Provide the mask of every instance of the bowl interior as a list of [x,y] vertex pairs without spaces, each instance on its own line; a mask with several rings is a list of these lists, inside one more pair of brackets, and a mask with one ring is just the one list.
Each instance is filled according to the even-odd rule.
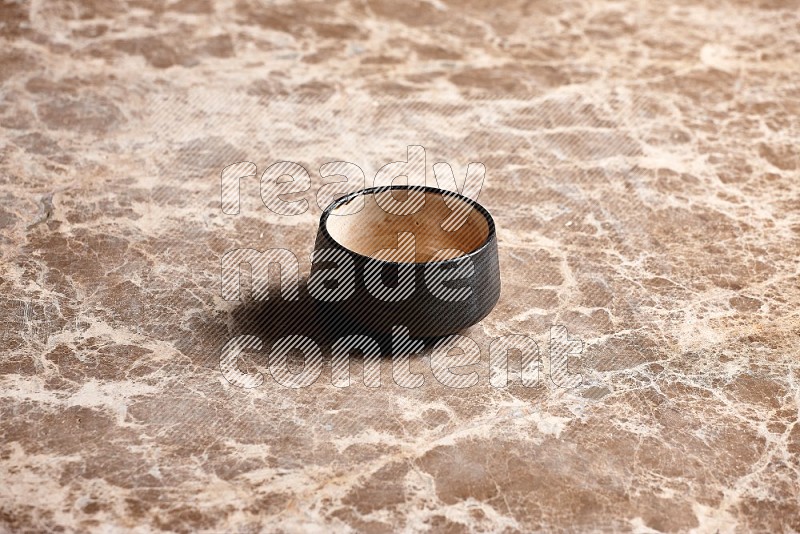
[[484,214],[462,198],[451,195],[444,196],[438,191],[415,189],[392,189],[376,191],[365,191],[334,207],[326,221],[327,232],[335,241],[349,250],[365,256],[401,263],[423,263],[448,259],[471,253],[482,246],[489,239],[490,225]]

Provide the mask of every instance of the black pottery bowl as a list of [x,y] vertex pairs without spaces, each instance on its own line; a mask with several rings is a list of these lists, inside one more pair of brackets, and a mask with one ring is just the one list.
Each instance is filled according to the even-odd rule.
[[429,187],[405,186],[372,187],[352,193],[333,202],[323,211],[316,240],[314,262],[308,284],[309,291],[323,309],[328,323],[346,322],[376,333],[390,333],[396,327],[405,327],[413,337],[432,338],[452,334],[477,323],[489,313],[498,301],[501,287],[495,226],[491,215],[480,204],[460,194]]

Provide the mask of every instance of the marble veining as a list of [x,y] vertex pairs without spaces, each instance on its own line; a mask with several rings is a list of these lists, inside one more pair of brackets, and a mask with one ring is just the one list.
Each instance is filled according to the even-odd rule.
[[[253,0],[55,0],[51,2],[4,0],[0,11],[0,531],[451,532],[609,531],[654,532],[799,532],[800,514],[800,2],[793,0],[694,2],[468,0],[257,2]],[[355,361],[350,388],[332,386],[330,364],[312,387],[288,390],[269,379],[255,389],[234,388],[220,374],[220,349],[232,336],[249,331],[238,304],[220,295],[220,256],[239,247],[289,249],[307,274],[319,215],[320,165],[335,160],[354,162],[370,181],[382,165],[405,158],[407,145],[425,146],[428,183],[433,163],[447,161],[462,180],[469,162],[483,162],[487,172],[480,199],[497,221],[503,288],[496,310],[465,333],[481,347],[480,384],[463,390],[441,387],[430,374],[429,350],[411,361],[426,379],[417,390],[396,386],[385,363],[380,388],[365,387]],[[231,163],[250,160],[260,172],[280,160],[299,162],[311,175],[307,212],[286,218],[263,206],[257,178],[242,179],[239,215],[220,210],[220,171]],[[490,340],[513,333],[532,336],[542,349],[542,381],[535,387],[488,385]],[[583,385],[567,390],[548,381],[548,331],[560,324],[585,343],[576,365]],[[245,366],[264,368],[252,354]]]

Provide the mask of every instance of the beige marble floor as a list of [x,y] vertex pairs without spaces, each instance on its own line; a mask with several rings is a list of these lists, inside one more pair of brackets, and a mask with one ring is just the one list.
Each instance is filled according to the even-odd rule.
[[[800,3],[796,0],[709,2],[451,0],[263,3],[248,0],[4,1],[0,6],[0,523],[2,531],[364,531],[475,531],[800,532]],[[370,181],[382,164],[404,159],[407,145],[424,145],[429,182],[433,163],[446,160],[462,178],[468,162],[484,162],[487,172],[480,198],[497,222],[503,289],[499,304],[487,318],[465,332],[481,349],[480,383],[468,389],[448,389],[433,379],[427,352],[411,361],[426,383],[416,390],[396,386],[386,359],[380,388],[367,388],[356,374],[350,388],[333,387],[329,361],[317,383],[302,389],[286,389],[271,379],[257,353],[246,364],[265,373],[263,385],[247,390],[225,381],[218,365],[223,344],[242,332],[271,340],[282,320],[308,310],[280,307],[256,333],[235,304],[220,296],[220,257],[232,248],[284,248],[296,253],[306,274],[321,208],[316,203],[321,164],[338,159],[356,163]],[[243,159],[255,163],[259,174],[277,160],[296,161],[310,171],[309,210],[294,217],[276,216],[260,202],[258,178],[242,180],[240,214],[227,216],[220,208],[220,171]],[[495,388],[489,385],[489,345],[494,337],[527,334],[540,344],[543,366],[538,385]],[[548,331],[561,324],[585,344],[572,366],[583,378],[579,388],[559,388],[549,378]]]

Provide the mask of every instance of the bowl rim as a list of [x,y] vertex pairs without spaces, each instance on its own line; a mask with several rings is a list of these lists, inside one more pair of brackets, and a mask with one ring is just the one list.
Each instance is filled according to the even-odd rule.
[[[476,201],[459,193],[448,190],[430,186],[406,185],[388,185],[386,186],[375,186],[362,189],[352,192],[333,201],[324,209],[320,219],[320,230],[325,238],[350,254],[364,260],[370,260],[389,265],[409,265],[414,266],[443,265],[460,262],[467,258],[472,259],[487,249],[496,238],[496,230],[494,221],[488,210]],[[334,209],[358,196],[363,196],[391,190],[405,190],[422,191],[426,193],[434,193],[457,198],[468,203],[482,215],[488,224],[488,232],[486,238],[480,245],[470,252],[456,257],[443,260],[412,263],[389,261],[371,257],[355,252],[332,237],[328,231],[327,225],[329,217]]]

